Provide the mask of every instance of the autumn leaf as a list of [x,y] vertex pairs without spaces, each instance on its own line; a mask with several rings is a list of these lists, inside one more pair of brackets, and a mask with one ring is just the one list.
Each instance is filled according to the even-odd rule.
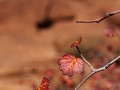
[[76,40],[72,45],[71,43],[71,48],[78,46],[81,42],[82,40],[81,36],[78,40]]
[[81,58],[77,58],[73,55],[71,54],[67,54],[63,56],[59,59],[58,64],[60,65],[59,69],[61,70],[63,75],[73,76],[75,73],[81,73],[83,71],[84,67],[84,63],[82,59]]
[[42,81],[40,85],[37,89],[38,90],[49,90],[49,86],[50,82],[48,79],[49,78],[43,77]]

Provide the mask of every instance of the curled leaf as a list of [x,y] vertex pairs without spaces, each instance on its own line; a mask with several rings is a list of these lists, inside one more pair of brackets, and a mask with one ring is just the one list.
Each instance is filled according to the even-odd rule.
[[84,62],[81,58],[77,58],[73,55],[71,54],[67,54],[63,56],[59,59],[58,63],[60,66],[60,70],[61,70],[63,75],[73,76],[75,73],[81,73],[83,71],[84,67]]
[[50,82],[48,79],[49,78],[43,77],[42,81],[40,85],[37,89],[38,90],[49,90],[49,86]]
[[71,43],[71,48],[78,46],[81,42],[82,40],[81,36],[78,40],[76,40],[72,45]]

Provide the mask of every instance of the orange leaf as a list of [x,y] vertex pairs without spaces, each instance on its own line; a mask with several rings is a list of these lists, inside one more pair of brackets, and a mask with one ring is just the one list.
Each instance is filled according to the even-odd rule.
[[50,82],[48,79],[49,78],[43,77],[43,79],[40,86],[36,89],[39,90],[49,90],[49,86]]
[[78,40],[76,40],[72,45],[71,43],[71,48],[78,46],[81,42],[82,40],[81,36]]

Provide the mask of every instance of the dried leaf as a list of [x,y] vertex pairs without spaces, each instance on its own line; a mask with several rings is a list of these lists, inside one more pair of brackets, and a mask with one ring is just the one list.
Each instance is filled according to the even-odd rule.
[[76,40],[72,45],[71,43],[71,48],[78,46],[81,42],[82,40],[81,36],[78,40]]
[[83,71],[84,67],[84,63],[82,59],[81,58],[77,58],[73,55],[71,54],[67,54],[63,56],[61,56],[63,57],[59,59],[58,63],[60,66],[60,70],[61,70],[63,75],[73,76],[75,73],[81,73]]

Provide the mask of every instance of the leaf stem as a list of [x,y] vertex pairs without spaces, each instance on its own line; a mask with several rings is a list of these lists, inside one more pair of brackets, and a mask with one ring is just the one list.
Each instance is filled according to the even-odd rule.
[[81,52],[78,46],[76,46],[76,48],[81,55]]

